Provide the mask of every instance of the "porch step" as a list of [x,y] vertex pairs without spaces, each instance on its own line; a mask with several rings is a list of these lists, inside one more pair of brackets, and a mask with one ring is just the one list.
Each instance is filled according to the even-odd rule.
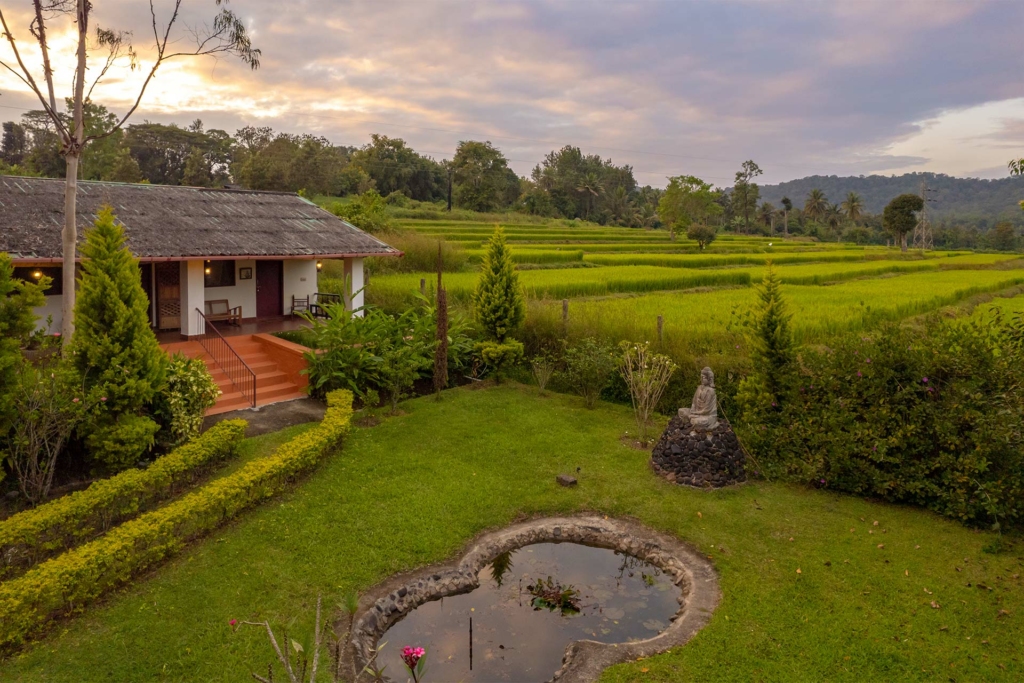
[[[256,407],[306,397],[306,393],[287,372],[282,371],[272,357],[267,353],[263,343],[249,335],[241,335],[233,337],[226,337],[226,341],[256,376]],[[208,416],[248,408],[253,404],[238,389],[227,374],[197,341],[184,341],[163,344],[164,350],[171,355],[179,351],[192,358],[199,358],[205,362],[215,383],[222,392],[214,406],[207,411]]]

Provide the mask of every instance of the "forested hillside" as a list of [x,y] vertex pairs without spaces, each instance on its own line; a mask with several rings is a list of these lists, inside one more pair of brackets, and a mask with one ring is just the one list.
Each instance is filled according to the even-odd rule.
[[795,205],[802,206],[808,194],[815,189],[823,191],[830,202],[838,202],[854,191],[862,198],[865,210],[870,213],[880,213],[891,199],[903,193],[920,193],[922,181],[927,183],[930,213],[935,219],[945,222],[961,222],[974,224],[983,229],[1005,219],[1018,224],[1024,223],[1024,215],[1019,204],[1024,197],[1024,177],[1010,177],[994,180],[952,177],[947,175],[930,173],[915,173],[898,176],[882,176],[878,175],[854,177],[824,176],[811,176],[774,185],[761,186],[761,199],[778,206],[783,197],[789,197]]

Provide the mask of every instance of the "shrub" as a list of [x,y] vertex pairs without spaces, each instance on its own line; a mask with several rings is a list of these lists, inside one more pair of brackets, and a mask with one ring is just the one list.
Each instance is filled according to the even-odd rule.
[[534,357],[531,361],[531,373],[538,385],[540,393],[543,394],[549,381],[555,370],[555,362],[548,354],[543,353]]
[[716,229],[712,226],[696,223],[692,223],[689,227],[686,233],[687,238],[696,241],[701,251],[705,250],[715,239],[717,235]]
[[87,389],[90,404],[103,404],[103,410],[94,412],[85,428],[87,446],[92,457],[111,468],[132,466],[149,447],[157,427],[153,421],[139,416],[154,400],[164,384],[167,359],[149,325],[149,301],[142,287],[137,262],[126,246],[124,231],[116,222],[110,206],[100,210],[93,228],[86,231],[79,291],[75,308],[76,331],[72,343],[73,359]]
[[48,495],[53,479],[57,459],[74,430],[85,416],[86,407],[82,400],[82,389],[77,385],[75,373],[61,361],[51,367],[38,369],[26,363],[21,367],[18,382],[13,388],[11,404],[18,418],[13,421],[5,442],[7,459],[17,479],[20,492],[33,505],[37,505]]
[[565,350],[565,363],[564,380],[574,391],[583,397],[587,408],[593,408],[616,368],[616,361],[612,348],[608,343],[588,336]]
[[162,395],[160,411],[166,419],[171,437],[169,445],[173,446],[189,441],[200,433],[206,410],[214,405],[221,392],[213,379],[205,362],[199,358],[190,358],[179,352],[172,357],[168,366],[166,387]]
[[391,223],[387,210],[387,204],[384,198],[374,189],[369,189],[348,202],[335,202],[325,207],[330,212],[369,233],[378,233],[390,231]]
[[141,457],[152,449],[159,426],[155,421],[148,417],[139,415],[123,414],[112,423],[108,422],[92,428],[91,433],[85,438],[85,444],[95,461],[109,471],[118,472],[136,465]]
[[[410,232],[387,237],[388,244],[404,253],[401,258],[387,257],[367,258],[366,263],[367,270],[374,275],[405,272],[428,272],[436,270],[438,249],[442,250],[444,272],[457,272],[465,269],[470,257],[459,244],[446,241],[442,238]],[[342,277],[343,264],[339,261],[336,266],[325,264],[324,273],[331,277]]]
[[32,569],[20,577],[0,584],[0,648],[8,648],[21,643],[45,626],[54,616],[81,610],[85,605],[184,548],[191,540],[217,527],[247,508],[275,495],[298,475],[314,466],[339,443],[348,430],[351,417],[352,394],[345,390],[328,394],[328,410],[320,425],[293,438],[270,456],[251,462],[237,472],[209,484],[161,508],[124,523],[96,540],[69,551]]
[[648,443],[648,428],[650,417],[659,403],[672,375],[677,368],[676,364],[667,356],[651,352],[649,342],[638,344],[626,341],[619,344],[622,352],[619,369],[622,377],[628,387],[638,429],[638,438],[642,444]]
[[191,442],[158,459],[145,470],[131,469],[109,478],[97,481],[87,488],[0,521],[0,579],[31,566],[53,555],[64,551],[105,531],[112,526],[173,495],[176,491],[193,483],[213,466],[232,456],[244,435],[247,424],[244,420],[227,420],[218,423]]
[[485,366],[493,375],[496,381],[500,382],[508,372],[522,360],[524,352],[524,347],[522,343],[515,340],[508,340],[504,342],[487,341],[478,343],[476,347],[476,352]]
[[778,409],[778,419],[760,422],[749,419],[766,413],[766,406],[744,406],[743,430],[745,439],[769,475],[852,493],[919,505],[970,524],[1020,522],[1024,517],[1024,362],[1024,355],[1012,339],[1021,329],[1020,323],[984,328],[980,324],[946,323],[932,318],[921,332],[890,324],[871,337],[851,336],[832,343],[832,348],[802,353],[800,382]]
[[474,300],[477,319],[488,336],[499,343],[520,326],[525,319],[525,302],[521,286],[502,229],[498,226],[489,242],[475,294]]

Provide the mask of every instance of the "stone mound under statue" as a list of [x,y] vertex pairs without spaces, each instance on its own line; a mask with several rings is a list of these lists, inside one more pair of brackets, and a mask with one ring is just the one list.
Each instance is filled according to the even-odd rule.
[[745,455],[728,421],[719,419],[713,372],[708,366],[701,371],[701,380],[689,408],[680,408],[677,416],[673,417],[652,451],[652,466],[655,471],[675,483],[701,488],[717,488],[745,481]]

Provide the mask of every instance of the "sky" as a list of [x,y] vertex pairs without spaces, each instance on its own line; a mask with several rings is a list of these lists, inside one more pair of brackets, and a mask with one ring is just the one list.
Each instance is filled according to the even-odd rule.
[[[569,144],[633,168],[639,183],[663,186],[668,175],[692,174],[726,187],[744,160],[754,159],[764,171],[761,182],[773,183],[814,174],[859,175],[929,171],[969,177],[1004,178],[1008,159],[1024,154],[1024,53],[1017,48],[1024,23],[1024,2],[1015,0],[833,0],[819,2],[676,0],[232,0],[227,6],[242,18],[263,58],[255,72],[229,56],[175,59],[162,66],[132,120],[187,124],[196,119],[231,132],[247,124],[322,135],[337,144],[361,146],[373,132],[403,138],[418,151],[438,159],[449,158],[460,140],[490,140],[505,153],[514,169],[523,176],[551,150]],[[142,68],[133,72],[123,63],[112,68],[94,92],[94,100],[120,114],[133,102],[154,51],[148,4],[138,0],[94,0],[94,25],[132,31]],[[0,0],[0,7],[27,64],[41,80],[41,58],[28,31],[30,0]],[[59,95],[70,94],[75,42],[73,27],[56,19],[49,30]],[[17,119],[24,110],[39,107],[24,83],[0,68],[0,120]],[[213,0],[185,0],[173,34],[182,50],[190,45],[190,30],[209,23],[219,10]],[[159,26],[166,23],[174,0],[154,0]],[[89,77],[99,72],[103,56],[96,50]],[[2,45],[0,60],[13,64],[10,46]]]

